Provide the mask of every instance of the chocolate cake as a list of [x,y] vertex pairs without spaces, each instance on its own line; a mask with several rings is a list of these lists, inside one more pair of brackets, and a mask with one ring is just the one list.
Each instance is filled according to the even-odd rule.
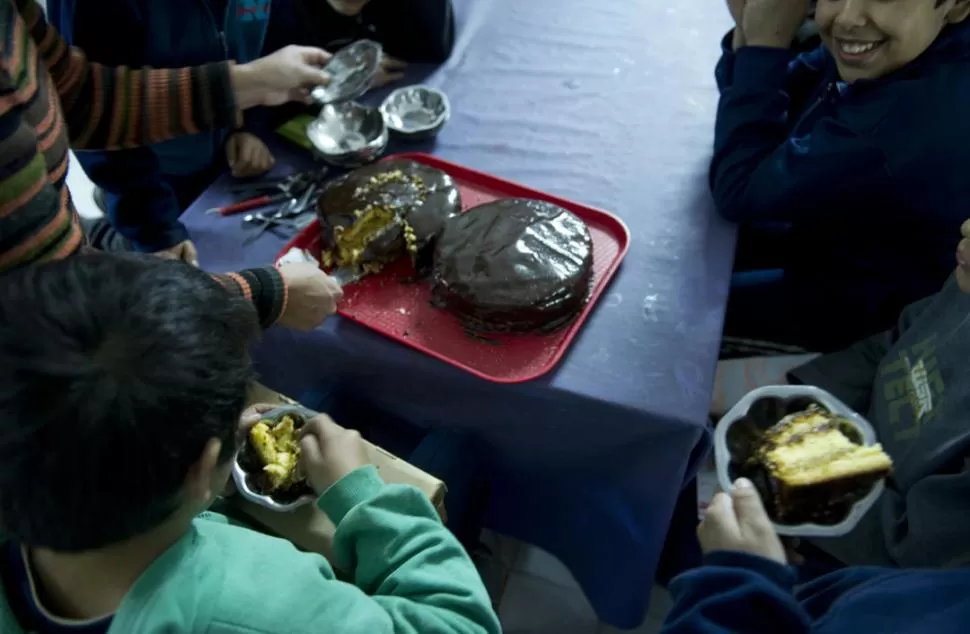
[[522,333],[551,331],[568,323],[582,310],[588,299],[592,283],[593,245],[587,225],[570,212],[550,203],[526,199],[505,199],[476,207],[447,220],[436,246],[433,276],[433,301],[438,306],[452,311],[469,331],[482,333],[497,332]]
[[318,213],[323,241],[322,262],[325,268],[346,267],[372,272],[407,253],[411,255],[418,275],[430,273],[434,242],[447,218],[460,212],[461,206],[459,191],[451,177],[443,172],[410,160],[391,160],[377,163],[354,171],[330,183],[319,198]]
[[834,524],[844,520],[853,504],[866,495],[874,483],[888,475],[892,469],[892,461],[878,444],[867,446],[860,444],[856,427],[848,421],[817,406],[787,416],[765,432],[760,446],[753,458],[765,472],[769,505],[776,521],[787,524],[813,523]]

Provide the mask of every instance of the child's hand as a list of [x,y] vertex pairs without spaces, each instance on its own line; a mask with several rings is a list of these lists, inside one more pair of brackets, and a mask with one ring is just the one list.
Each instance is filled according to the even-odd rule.
[[300,446],[301,450],[300,461],[309,483],[317,494],[321,495],[344,476],[361,467],[370,464],[367,453],[365,443],[358,432],[340,427],[327,415],[319,414],[306,423],[301,430]]
[[761,46],[786,49],[790,47],[799,28],[808,14],[810,0],[747,0],[744,6],[741,26],[746,44],[750,46]]
[[374,79],[371,88],[377,88],[382,87],[390,83],[404,79],[404,71],[408,65],[405,62],[386,55],[382,55],[379,69]]
[[226,143],[226,158],[233,176],[239,178],[249,178],[261,175],[270,170],[276,162],[273,155],[261,139],[254,135],[246,132],[236,132],[230,136]]
[[316,262],[288,262],[279,265],[278,269],[287,285],[287,301],[284,309],[278,320],[278,324],[299,331],[309,331],[317,327],[328,317],[336,312],[337,304],[343,297],[343,291],[336,281],[320,269]]
[[279,405],[263,404],[254,404],[246,408],[241,415],[237,431],[237,441],[240,445],[245,442],[251,428],[262,419],[263,414],[279,407]]
[[747,553],[763,557],[782,564],[786,564],[786,552],[769,519],[757,491],[750,481],[742,478],[737,480],[730,495],[722,492],[717,494],[708,508],[704,519],[698,528],[697,534],[704,553],[721,550]]

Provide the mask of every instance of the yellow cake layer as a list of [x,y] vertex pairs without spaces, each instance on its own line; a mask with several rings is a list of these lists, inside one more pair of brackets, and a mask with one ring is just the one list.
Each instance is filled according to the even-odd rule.
[[766,432],[759,458],[772,476],[787,486],[803,486],[846,479],[869,474],[888,474],[892,467],[892,461],[880,445],[864,446],[856,444],[841,429],[846,423],[826,411],[814,408],[787,417]]
[[293,484],[296,479],[296,469],[300,451],[293,418],[284,415],[278,424],[273,425],[271,421],[260,421],[251,428],[249,436],[250,443],[263,465],[263,472],[267,480],[269,491],[275,491]]
[[371,205],[361,211],[359,216],[349,228],[337,228],[334,233],[336,247],[333,252],[337,266],[357,266],[368,245],[375,237],[395,220],[395,213],[386,207]]

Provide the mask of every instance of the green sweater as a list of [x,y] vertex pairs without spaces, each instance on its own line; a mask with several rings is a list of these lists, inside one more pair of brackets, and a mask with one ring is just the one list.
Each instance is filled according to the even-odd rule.
[[[337,580],[329,563],[321,556],[299,552],[289,542],[230,525],[213,517],[196,518],[189,533],[158,558],[143,574],[122,601],[108,634],[192,633],[221,634],[266,634],[499,633],[501,629],[477,571],[455,538],[441,524],[431,504],[416,488],[384,484],[372,466],[348,474],[321,497],[317,505],[336,523],[334,550],[338,566],[353,574],[353,585]],[[0,633],[22,633],[5,599],[0,602]]]

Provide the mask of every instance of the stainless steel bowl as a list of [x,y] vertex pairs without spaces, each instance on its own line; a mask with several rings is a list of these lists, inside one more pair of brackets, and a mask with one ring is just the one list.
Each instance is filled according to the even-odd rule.
[[450,104],[445,94],[438,90],[424,86],[409,86],[395,90],[385,99],[380,108],[388,128],[405,138],[414,139],[428,138],[437,134],[450,118]]
[[316,103],[323,105],[354,100],[363,95],[370,87],[374,77],[379,69],[382,52],[381,44],[368,40],[362,40],[345,47],[336,53],[323,69],[330,77],[330,83],[325,86],[318,86],[310,94]]
[[351,102],[346,104],[324,106],[319,116],[308,125],[306,133],[318,156],[330,164],[343,167],[355,168],[376,160],[386,149],[389,138],[388,130],[383,117],[378,109]]
[[[239,463],[238,454],[233,463],[232,476],[240,495],[248,501],[278,512],[288,512],[315,501],[315,496],[305,495],[292,502],[284,504],[277,501],[268,495],[261,494],[252,489],[248,482],[247,473]],[[272,410],[262,415],[262,419],[270,419],[278,422],[285,414],[295,414],[306,420],[312,418],[316,413],[303,407],[297,406],[283,406]]]

